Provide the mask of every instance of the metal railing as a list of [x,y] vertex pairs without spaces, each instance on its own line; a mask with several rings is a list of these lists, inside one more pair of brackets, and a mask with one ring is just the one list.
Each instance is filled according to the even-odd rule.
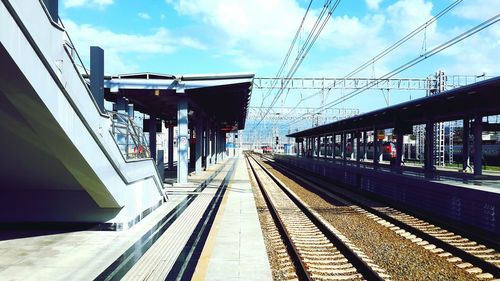
[[127,114],[109,111],[108,112],[112,118],[112,126],[111,131],[114,137],[115,141],[125,159],[139,159],[150,158],[149,144],[145,136],[142,128],[138,125]]
[[[61,19],[59,17],[59,22],[62,27],[64,30],[64,36],[65,34],[64,42],[65,46],[66,46],[70,49],[71,57],[73,58],[74,64],[77,68],[79,71],[80,75],[86,75],[86,77],[89,77],[89,73],[76,49],[76,47],[70,37]],[[77,59],[80,64],[77,64]]]

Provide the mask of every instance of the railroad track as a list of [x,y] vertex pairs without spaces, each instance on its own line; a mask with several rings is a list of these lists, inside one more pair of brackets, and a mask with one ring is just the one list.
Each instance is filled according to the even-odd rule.
[[[312,210],[278,180],[262,167],[256,160],[249,156],[247,160],[278,229],[283,238],[284,242],[288,247],[288,253],[296,269],[296,276],[301,280],[382,280],[391,278],[381,268],[376,265],[363,253],[348,240]],[[291,265],[283,265],[289,267]]]
[[364,214],[370,218],[416,244],[437,255],[445,258],[450,262],[463,269],[474,276],[480,279],[500,278],[500,253],[493,248],[477,242],[448,230],[425,221],[388,206],[376,207],[370,206],[380,206],[380,202],[376,202],[359,194],[343,189],[341,191],[325,188],[324,187],[332,184],[317,177],[300,172],[278,163],[274,161],[273,166],[280,168],[280,171],[300,184],[307,186],[327,197],[334,200],[350,206],[355,211]]

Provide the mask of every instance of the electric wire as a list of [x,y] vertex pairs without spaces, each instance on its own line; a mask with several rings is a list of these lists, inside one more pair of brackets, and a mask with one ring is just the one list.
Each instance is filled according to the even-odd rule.
[[[498,14],[485,21],[441,44],[413,59],[369,83],[363,87],[348,94],[331,102],[330,102],[319,108],[317,113],[320,113],[353,97],[358,95],[363,92],[375,85],[379,81],[390,78],[415,65],[427,59],[475,34],[496,23],[500,20],[500,14]],[[294,121],[289,123],[289,125],[293,125],[299,121]]]
[[[311,6],[314,0],[310,0],[310,1],[298,29],[297,30],[291,44],[279,69],[277,73],[276,77],[280,77],[284,69],[297,40],[300,34],[300,30],[301,30],[304,24],[306,18],[309,12]],[[269,95],[277,82],[277,80],[275,80],[274,84],[271,85],[271,88],[267,93],[265,97],[263,97],[261,104],[261,108],[263,105],[264,101]]]
[[255,130],[261,123],[269,113],[272,108],[282,94],[286,88],[290,80],[296,72],[326,25],[326,24],[335,10],[338,6],[341,0],[337,0],[332,6],[332,0],[328,0],[325,4],[312,29],[298,54],[292,66],[289,70],[284,80],[284,84],[280,87],[279,91],[262,117],[254,127],[252,130]]
[[[343,79],[346,79],[351,77],[365,69],[390,53],[424,30],[439,19],[461,3],[464,0],[457,0],[452,3],[446,7],[437,14],[415,29],[394,43],[372,58],[368,60],[346,75],[345,75]],[[295,107],[298,107],[304,101],[314,97],[325,91],[323,90],[314,93],[306,97],[300,99]],[[327,94],[333,89],[334,85],[333,82],[325,88]]]

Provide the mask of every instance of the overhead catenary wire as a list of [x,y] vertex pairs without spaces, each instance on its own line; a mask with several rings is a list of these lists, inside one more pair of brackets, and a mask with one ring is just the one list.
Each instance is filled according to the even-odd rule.
[[[305,41],[299,51],[296,57],[292,66],[285,77],[284,78],[285,83],[287,84],[287,78],[289,78],[290,71],[296,66],[297,62],[303,55],[304,50],[306,45],[311,41],[312,35],[316,30],[319,24],[319,23],[323,18],[332,0],[327,0],[327,1],[324,5],[316,21],[308,35]],[[270,107],[272,107],[279,98],[280,94],[276,94],[271,103]],[[283,89],[284,85],[281,85],[280,90]],[[280,75],[276,77],[280,78]]]
[[[340,2],[340,0],[337,0],[328,10],[328,16],[323,19],[326,13],[322,13],[318,18],[312,30],[309,34],[303,46],[295,60],[286,77],[284,85],[280,89],[278,93],[271,104],[269,110],[275,104],[286,88],[291,79],[294,75],[302,63],[308,53],[314,44],[316,40],[319,36],[321,32],[330,18],[331,15],[336,8]],[[324,6],[326,7],[330,6],[332,1],[330,1]],[[325,8],[322,12],[324,11],[326,12]]]
[[264,114],[257,123],[252,130],[255,130],[261,123],[269,113],[271,109],[278,100],[286,88],[290,80],[296,72],[326,25],[326,24],[335,10],[338,6],[341,0],[337,0],[332,4],[333,0],[328,0],[325,4],[312,29],[299,52],[293,64],[290,68],[287,74],[284,78],[284,84],[280,88],[278,92],[275,96],[270,105]]
[[[310,9],[313,2],[313,0],[310,0],[310,1],[307,8],[305,13],[292,41],[283,61],[276,75],[276,77],[280,77],[284,69],[297,40],[300,34],[300,32],[303,26]],[[271,86],[271,87],[265,96],[263,96],[261,104],[261,108],[263,105],[264,101],[269,95],[277,82],[277,80],[275,80],[275,81]]]
[[[326,104],[322,107],[318,108],[317,113],[320,113],[353,97],[358,95],[363,92],[375,85],[379,81],[390,78],[415,65],[427,59],[452,46],[481,31],[490,26],[500,21],[500,14],[498,14],[483,22],[443,43],[437,46],[391,71],[382,76],[375,80],[369,83],[363,87],[333,101]],[[292,125],[300,121],[294,120],[287,125]]]
[[[464,0],[456,0],[424,23],[388,47],[372,58],[368,60],[344,76],[344,80],[351,77],[365,69],[398,48],[412,38],[427,28],[433,23],[446,14],[461,3]],[[314,97],[323,92],[324,91],[319,91],[300,99],[295,107],[298,107],[304,101]],[[335,87],[332,83],[325,88],[327,94]]]

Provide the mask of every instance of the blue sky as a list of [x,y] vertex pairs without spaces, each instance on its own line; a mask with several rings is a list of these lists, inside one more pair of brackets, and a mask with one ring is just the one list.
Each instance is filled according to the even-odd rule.
[[[172,74],[242,72],[252,72],[259,76],[274,76],[278,69],[310,1],[302,0],[133,0],[62,0],[60,10],[61,16],[81,55],[88,61],[88,48],[92,45],[101,46],[105,51],[106,73],[113,74],[145,71]],[[341,77],[432,17],[454,1],[401,0],[397,1],[381,0],[350,1],[344,0],[340,4],[295,76],[300,77]],[[498,23],[474,36],[398,75],[398,77],[426,77],[441,69],[451,75],[477,75],[483,73],[494,76],[500,74],[500,24]],[[427,49],[445,41],[491,17],[500,12],[500,1],[480,0],[466,0],[426,29],[425,39]],[[419,34],[402,47],[356,76],[363,77],[378,77],[421,54],[425,35]],[[369,91],[339,106],[359,108],[362,113],[385,105],[381,93]],[[303,41],[325,1],[314,1],[301,35]],[[404,92],[391,92],[391,104],[408,100],[411,94]],[[263,94],[254,90],[251,105],[260,105]],[[296,106],[298,99],[297,93],[286,100],[283,106]],[[311,99],[304,106],[319,106],[318,99]],[[421,96],[425,93],[412,93],[412,98]],[[341,94],[332,92],[330,100]]]

